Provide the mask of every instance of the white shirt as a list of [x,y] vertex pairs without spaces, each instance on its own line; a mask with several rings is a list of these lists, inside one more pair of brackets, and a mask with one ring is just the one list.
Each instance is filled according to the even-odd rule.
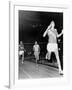
[[39,45],[34,45],[33,47],[35,52],[39,52]]

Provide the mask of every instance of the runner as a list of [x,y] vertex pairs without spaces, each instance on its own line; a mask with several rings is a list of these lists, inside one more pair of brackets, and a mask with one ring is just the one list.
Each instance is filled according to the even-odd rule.
[[19,58],[20,56],[22,60],[22,64],[23,64],[24,58],[24,50],[25,52],[24,46],[22,41],[20,41],[19,50]]
[[39,60],[40,48],[37,42],[38,41],[35,41],[35,45],[33,47],[34,54],[36,61],[36,65],[38,60]]
[[55,25],[54,21],[51,21],[50,25],[49,25],[43,35],[44,38],[46,35],[49,37],[49,41],[47,45],[47,50],[46,59],[49,59],[50,61],[51,53],[54,52],[56,57],[59,69],[59,73],[62,74],[61,66],[59,56],[58,50],[57,39],[59,37],[64,33],[62,32],[59,34],[57,33],[57,29],[53,28],[55,27]]

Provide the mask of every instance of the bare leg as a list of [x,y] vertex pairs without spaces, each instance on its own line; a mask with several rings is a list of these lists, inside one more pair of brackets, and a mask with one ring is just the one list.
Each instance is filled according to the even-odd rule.
[[37,63],[37,57],[36,59],[36,65]]
[[62,72],[61,67],[60,61],[59,57],[58,50],[56,50],[55,53],[58,65],[59,69],[59,73],[61,73]]
[[50,60],[51,56],[51,52],[47,52],[46,57],[46,59]]
[[39,59],[39,55],[37,53],[36,58],[36,67],[37,71],[39,71],[38,62],[37,62]]
[[37,52],[35,56],[36,60],[36,63],[37,65],[37,61],[39,60],[39,54]]
[[37,65],[37,56],[35,54],[36,65]]
[[24,58],[24,54],[22,54],[22,63],[23,65]]

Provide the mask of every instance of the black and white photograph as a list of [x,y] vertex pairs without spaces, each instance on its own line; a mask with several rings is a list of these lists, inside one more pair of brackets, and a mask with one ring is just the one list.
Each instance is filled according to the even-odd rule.
[[70,54],[69,56],[70,51],[70,47],[68,47],[70,41],[72,41],[69,39],[70,33],[69,35],[70,25],[70,10],[67,6],[63,5],[55,4],[57,5],[50,4],[48,3],[44,4],[44,3],[40,5],[40,3],[30,4],[19,2],[11,2],[9,12],[10,10],[9,17],[10,22],[9,27],[10,31],[9,35],[10,49],[10,53],[9,72],[9,81],[10,87],[32,87],[46,87],[59,86],[68,85],[68,84],[70,81]]
[[48,78],[59,78],[64,76],[63,69],[64,69],[63,66],[64,66],[63,59],[63,12],[58,12],[42,11],[25,10],[18,10],[18,29],[19,27],[18,32],[18,37],[19,35],[18,39],[19,43],[18,41],[18,68],[19,66],[18,71],[18,79],[20,80],[27,79],[31,79]]

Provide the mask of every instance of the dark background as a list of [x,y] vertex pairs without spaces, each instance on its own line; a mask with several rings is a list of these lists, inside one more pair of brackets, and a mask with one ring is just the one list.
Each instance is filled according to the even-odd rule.
[[[48,37],[47,36],[44,38],[43,39],[43,34],[47,27],[53,19],[55,23],[55,28],[56,28],[58,33],[62,33],[61,32],[63,28],[63,13],[59,12],[60,13],[56,12],[44,12],[38,11],[40,12],[36,11],[29,11],[19,10],[19,42],[22,41],[23,41],[25,47],[27,52],[31,51],[32,53],[32,48],[34,44],[35,41],[38,41],[39,44],[41,49],[41,56],[45,56],[46,52],[47,52],[46,50],[46,46],[48,41]],[[59,49],[60,47],[59,53],[62,66],[63,68],[63,35],[59,38],[60,40],[60,42],[58,41],[57,40],[58,44]],[[54,54],[53,57],[54,59]]]
[[47,40],[47,38],[43,38],[43,34],[47,27],[50,23],[53,19],[54,20],[56,28],[57,28],[58,33],[60,33],[63,28],[63,13],[57,13],[53,12],[55,13],[51,12],[43,12],[29,11],[24,11],[20,10],[19,13],[19,40],[21,40],[25,43],[34,43],[36,39],[38,42],[46,42]]

